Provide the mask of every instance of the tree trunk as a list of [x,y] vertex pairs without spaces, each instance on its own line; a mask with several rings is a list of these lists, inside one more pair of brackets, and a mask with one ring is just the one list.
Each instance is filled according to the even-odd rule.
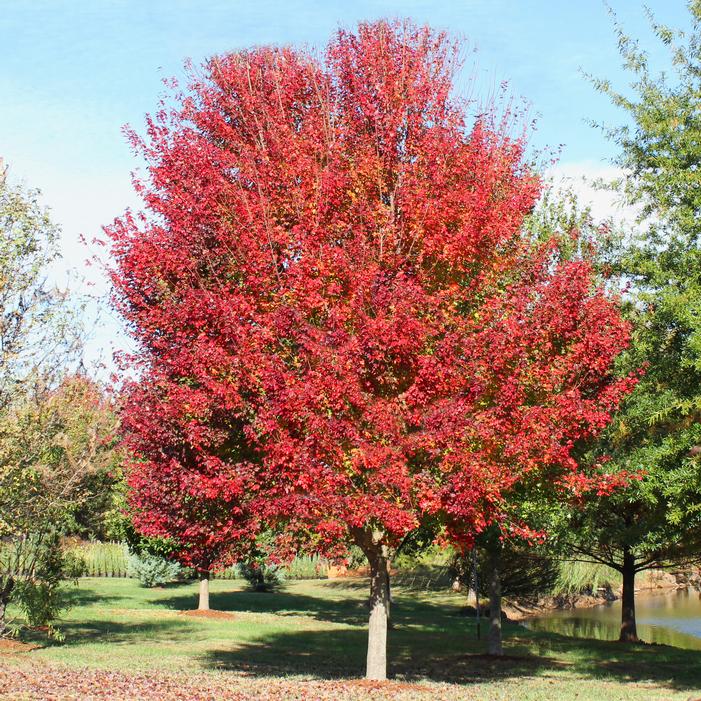
[[201,571],[199,581],[199,601],[198,610],[210,610],[209,599],[209,583],[210,575],[209,571]]
[[366,678],[373,680],[385,680],[387,676],[387,636],[389,609],[388,593],[389,595],[387,558],[384,546],[377,545],[368,555],[370,567],[370,607]]
[[479,578],[476,548],[473,547],[472,551],[473,585],[475,596],[476,624],[476,634],[477,640],[481,640],[481,617],[480,594]]
[[635,558],[628,549],[624,549],[624,553],[623,566],[621,571],[623,577],[622,600],[622,612],[620,633],[619,640],[623,642],[638,642],[635,614]]
[[8,575],[4,578],[0,576],[0,582],[3,582],[2,587],[0,589],[0,638],[4,637],[7,633],[6,612],[7,606],[9,602],[11,594],[14,588],[15,581],[13,576]]
[[489,605],[490,625],[487,638],[488,650],[488,654],[499,656],[503,655],[502,640],[502,618],[501,595],[501,586],[499,570],[500,562],[498,550],[491,553],[489,588]]
[[387,573],[387,583],[386,587],[387,591],[386,607],[388,624],[388,628],[392,630],[391,608],[392,602],[391,586],[390,563],[389,557],[386,561]]

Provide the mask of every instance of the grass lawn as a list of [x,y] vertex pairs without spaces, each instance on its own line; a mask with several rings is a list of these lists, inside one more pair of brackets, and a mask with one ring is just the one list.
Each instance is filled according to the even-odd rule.
[[364,666],[367,582],[359,580],[323,580],[290,582],[279,594],[245,592],[238,581],[212,581],[211,607],[234,614],[226,619],[192,617],[179,613],[196,605],[195,583],[148,590],[129,579],[84,579],[69,592],[73,606],[59,626],[67,637],[63,644],[41,642],[41,647],[32,651],[0,654],[0,697],[17,699],[188,698],[277,699],[446,699],[515,700],[576,699],[580,701],[695,699],[701,697],[701,652],[661,646],[639,646],[567,638],[557,635],[531,632],[516,624],[505,626],[505,659],[493,659],[481,654],[484,645],[475,639],[474,622],[459,615],[465,598],[449,593],[422,594],[394,588],[393,628],[390,632],[390,671],[393,681],[385,685],[351,681],[362,675]]

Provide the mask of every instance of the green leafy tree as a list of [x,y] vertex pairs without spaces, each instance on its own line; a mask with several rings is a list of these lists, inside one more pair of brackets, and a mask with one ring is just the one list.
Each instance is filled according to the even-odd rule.
[[12,185],[0,157],[0,413],[29,392],[53,385],[79,357],[82,344],[82,331],[78,320],[80,309],[74,305],[66,290],[58,289],[47,281],[48,268],[59,258],[58,240],[59,230],[51,221],[48,211],[40,205],[38,191]]
[[54,627],[53,622],[67,606],[63,593],[63,586],[66,580],[76,580],[85,572],[85,562],[75,553],[66,551],[61,547],[59,530],[55,529],[50,530],[27,537],[20,548],[15,547],[10,550],[18,558],[2,563],[6,566],[10,566],[16,578],[13,593],[13,602],[24,616],[27,625],[34,627],[41,626],[46,627],[50,636],[59,639],[63,638],[61,631]]
[[102,457],[112,452],[111,435],[115,429],[114,415],[100,388],[83,375],[74,375],[80,361],[82,330],[79,322],[80,308],[65,292],[48,283],[48,270],[58,257],[58,231],[39,202],[38,192],[9,184],[7,170],[0,167],[0,540],[0,635],[7,632],[5,610],[12,597],[26,610],[26,620],[45,620],[50,611],[55,611],[54,586],[58,573],[65,572],[60,551],[60,535],[70,528],[81,503],[86,503],[92,494],[88,479],[102,464]]
[[591,494],[561,522],[571,546],[580,557],[608,565],[623,576],[621,641],[637,640],[634,591],[636,574],[644,569],[683,566],[699,559],[701,528],[701,280],[701,170],[701,1],[689,3],[690,27],[682,32],[661,25],[650,15],[651,26],[658,39],[669,48],[672,70],[662,75],[652,70],[648,54],[614,20],[622,60],[632,79],[628,90],[619,93],[607,80],[593,80],[595,87],[626,112],[627,121],[617,128],[599,125],[620,148],[616,162],[624,175],[612,185],[627,203],[639,211],[638,232],[620,241],[613,270],[627,287],[627,315],[635,323],[631,349],[620,361],[620,372],[643,369],[643,376],[595,452],[611,455],[613,467],[641,471],[641,478],[633,480],[627,488],[609,496]]
[[[115,459],[114,436],[116,428],[116,416],[102,390],[96,383],[81,375],[65,377],[59,385],[49,391],[33,393],[15,401],[0,417],[0,534],[4,542],[0,555],[0,570],[3,574],[0,602],[0,634],[5,630],[5,608],[13,596],[25,602],[24,608],[57,612],[58,582],[70,568],[64,567],[67,555],[62,552],[60,536],[70,531],[75,522],[75,514],[94,498],[94,475],[105,470]],[[26,619],[31,622],[38,616],[27,609]]]

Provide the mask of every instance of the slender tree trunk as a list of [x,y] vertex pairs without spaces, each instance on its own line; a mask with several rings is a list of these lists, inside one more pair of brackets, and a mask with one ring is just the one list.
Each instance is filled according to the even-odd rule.
[[210,610],[209,597],[209,583],[210,575],[209,571],[200,571],[199,584],[199,601],[198,610]]
[[387,591],[387,599],[386,604],[388,627],[390,629],[392,628],[391,611],[392,600],[391,587],[391,579],[390,568],[391,564],[389,558],[386,560],[387,574],[387,583],[386,587]]
[[0,638],[7,634],[6,612],[7,606],[9,602],[11,594],[14,588],[15,581],[13,576],[8,575],[5,577],[0,577],[0,582],[4,583],[0,589]]
[[622,600],[622,612],[620,633],[619,640],[623,642],[638,642],[635,612],[635,558],[626,547],[624,550],[623,566],[621,571],[623,577]]
[[481,617],[480,594],[479,578],[476,548],[473,547],[472,552],[473,584],[475,596],[476,624],[476,634],[477,640],[481,640]]
[[502,617],[501,594],[501,586],[499,569],[500,565],[499,548],[490,554],[489,593],[489,602],[490,625],[487,638],[488,650],[488,654],[499,656],[503,655],[502,638]]
[[385,680],[387,676],[387,638],[389,607],[388,567],[385,547],[377,545],[368,555],[371,581],[369,627],[367,659],[366,678],[373,680]]

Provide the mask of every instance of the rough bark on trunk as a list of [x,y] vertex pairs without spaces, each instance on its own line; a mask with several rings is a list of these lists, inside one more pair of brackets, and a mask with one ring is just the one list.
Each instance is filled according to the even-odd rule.
[[622,596],[622,605],[621,624],[619,640],[623,642],[638,642],[635,614],[635,557],[626,549],[624,551],[623,566],[621,570],[623,579]]
[[495,552],[491,554],[489,585],[489,604],[490,625],[487,638],[488,650],[488,654],[500,656],[503,655],[502,640],[502,618],[501,595],[501,585],[499,569],[499,553]]
[[199,599],[198,610],[210,610],[209,597],[209,583],[210,575],[209,571],[200,571],[199,586]]
[[382,546],[378,546],[374,552],[369,555],[371,581],[369,627],[367,659],[366,678],[373,680],[385,680],[387,676],[387,635],[389,610],[388,591],[388,578],[387,559]]
[[9,575],[5,577],[0,577],[0,582],[2,582],[2,586],[0,589],[0,638],[7,634],[6,611],[15,582],[14,577]]
[[383,530],[357,527],[353,527],[351,531],[354,541],[363,551],[368,560],[370,567],[370,584],[368,641],[366,671],[366,678],[372,680],[387,680],[387,639],[389,608],[389,550],[387,545],[383,543],[384,535]]

